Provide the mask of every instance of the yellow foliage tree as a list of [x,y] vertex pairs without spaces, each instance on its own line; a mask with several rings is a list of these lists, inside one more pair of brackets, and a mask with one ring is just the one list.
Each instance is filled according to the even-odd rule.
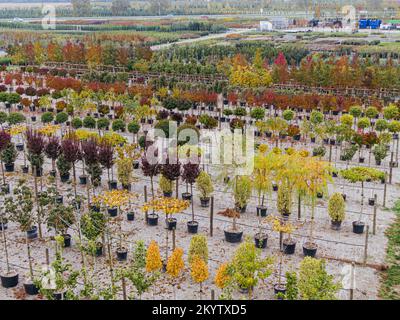
[[220,265],[215,276],[214,281],[218,288],[223,289],[226,287],[230,279],[230,277],[227,271],[228,265],[229,264],[225,263]]
[[148,272],[152,272],[159,271],[162,267],[162,262],[159,247],[156,241],[152,240],[150,244],[147,251],[146,258],[146,271]]
[[199,283],[200,287],[200,295],[202,291],[202,283],[208,279],[209,275],[209,273],[207,265],[202,258],[196,255],[193,260],[191,264],[191,276],[193,280],[195,283]]
[[184,268],[183,253],[183,249],[179,248],[176,248],[172,253],[167,262],[167,273],[173,278],[177,278],[183,269]]

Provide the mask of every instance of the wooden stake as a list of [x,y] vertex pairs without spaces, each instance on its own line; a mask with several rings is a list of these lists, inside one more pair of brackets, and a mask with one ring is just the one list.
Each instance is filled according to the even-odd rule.
[[391,158],[389,166],[389,184],[392,184],[393,164],[394,153],[392,150],[391,154]]
[[373,235],[377,234],[376,233],[376,226],[377,210],[377,196],[378,195],[374,194],[374,201],[373,218]]
[[174,251],[176,247],[176,238],[175,227],[172,231],[173,248]]
[[[145,184],[144,189],[144,201],[147,202],[147,187]],[[148,212],[146,209],[145,214],[145,219],[147,225],[148,223]]]
[[214,207],[214,198],[212,195],[211,199],[210,210],[210,237],[213,237],[213,223]]
[[363,265],[365,266],[367,262],[368,251],[368,247],[369,231],[369,225],[367,225],[366,228],[365,243],[364,248],[364,252]]
[[386,174],[385,175],[384,189],[383,200],[383,207],[386,207],[386,201],[387,189]]
[[122,288],[123,296],[123,300],[127,300],[127,295],[126,284],[125,277],[122,277]]
[[352,262],[351,267],[350,282],[351,280],[350,287],[350,300],[353,300],[354,296],[354,285],[353,287],[354,281],[354,276],[355,264],[356,263]]
[[215,290],[213,289],[211,289],[211,300],[215,300]]

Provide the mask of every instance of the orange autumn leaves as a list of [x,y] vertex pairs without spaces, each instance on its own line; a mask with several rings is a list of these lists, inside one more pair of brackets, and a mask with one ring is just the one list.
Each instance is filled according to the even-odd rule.
[[[166,267],[166,271],[169,276],[173,279],[177,279],[184,270],[185,264],[183,258],[184,252],[182,248],[176,248],[168,259]],[[146,272],[156,272],[160,271],[163,265],[158,244],[153,240],[150,244],[147,251],[146,258]],[[206,263],[203,259],[198,256],[195,256],[191,264],[191,276],[194,282],[200,284],[207,280],[209,277],[209,271]]]

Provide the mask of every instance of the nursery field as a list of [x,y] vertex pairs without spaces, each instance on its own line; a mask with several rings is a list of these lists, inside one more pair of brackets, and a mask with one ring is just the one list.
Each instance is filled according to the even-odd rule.
[[[71,38],[27,31],[4,33],[1,39],[7,55],[0,61],[0,158],[1,162],[0,225],[0,299],[13,300],[195,300],[200,299],[223,300],[360,300],[399,299],[397,241],[400,172],[398,167],[400,120],[398,54],[387,45],[351,43],[316,53],[310,46],[312,40],[299,37],[295,44],[233,39],[232,34],[219,42],[157,46],[165,39],[183,40],[186,31],[200,34],[200,26],[213,33],[209,26],[184,23],[174,26],[180,30],[120,32],[94,32],[91,36],[77,35]],[[352,55],[360,45],[364,54]]]

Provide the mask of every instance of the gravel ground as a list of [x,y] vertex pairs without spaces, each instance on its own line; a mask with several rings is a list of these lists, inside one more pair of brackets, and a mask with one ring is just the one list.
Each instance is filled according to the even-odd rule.
[[[327,269],[340,281],[342,277],[341,272],[350,261],[363,262],[366,235],[357,235],[352,232],[351,222],[357,219],[360,208],[360,188],[356,185],[350,185],[338,178],[334,178],[335,185],[329,185],[329,194],[342,190],[340,184],[345,184],[347,218],[339,232],[331,230],[329,217],[327,213],[327,198],[319,199],[316,211],[315,239],[318,244],[317,257],[327,257]],[[366,183],[366,198],[374,192],[378,195],[377,220],[377,235],[372,235],[372,219],[373,207],[366,205],[363,218],[370,226],[367,266],[356,265],[356,281],[357,289],[354,294],[354,299],[377,299],[379,287],[379,272],[369,264],[384,264],[386,242],[385,230],[393,218],[393,213],[382,207],[383,193],[383,185]],[[217,297],[219,293],[212,282],[218,265],[230,259],[238,245],[227,243],[224,239],[223,230],[231,224],[228,219],[214,214],[214,237],[208,237],[210,278],[203,287],[203,297],[209,298],[211,289],[215,289]],[[127,234],[126,243],[130,250],[135,240],[143,239],[147,245],[153,239],[159,243],[162,255],[165,256],[165,240],[166,236],[165,225],[161,213],[158,226],[150,227],[145,224],[143,213],[138,209],[134,222],[128,222],[123,214],[123,231]],[[143,295],[144,299],[158,298],[163,299],[199,299],[199,289],[190,278],[190,273],[187,269],[175,288],[175,294],[165,275],[161,278],[153,289]],[[10,256],[10,261],[19,272],[21,279],[26,274],[28,266],[24,236],[14,223],[9,223],[8,236],[8,245]],[[43,241],[35,240],[31,242],[33,262],[37,271],[45,262],[45,247],[50,249],[50,260],[54,253],[54,243],[49,239],[53,232],[47,232],[44,225],[45,237]],[[297,241],[295,255],[283,257],[283,270],[292,270],[297,268],[303,257],[301,246],[306,240],[308,229],[308,223],[296,231],[294,237]],[[239,221],[244,232],[244,236],[253,236],[257,232],[256,199],[253,198]],[[176,234],[176,247],[182,247],[187,253],[191,237],[186,230],[186,222],[191,220],[190,207],[185,213],[174,216],[178,219]],[[200,222],[199,233],[209,234],[209,209],[201,208],[198,193],[194,189],[194,200],[196,219]],[[232,195],[220,183],[215,194],[215,213],[233,205]],[[263,283],[259,283],[255,291],[255,299],[273,299],[272,285],[277,281],[276,272]],[[69,233],[73,235],[73,246],[64,250],[64,256],[77,270],[81,267],[80,254],[76,246],[77,234],[72,228]],[[96,258],[96,265],[92,275],[105,285],[109,283],[110,276],[105,257]],[[262,251],[262,256],[279,255],[279,243],[278,234],[268,229],[268,248]],[[387,185],[387,198],[386,205],[389,209],[397,198],[398,169],[394,169],[393,185]],[[135,170],[134,175],[139,178],[131,190],[140,194],[139,204],[143,202],[143,190],[145,184],[150,190],[148,179],[142,177],[141,170]],[[0,289],[0,299],[28,298],[22,294],[22,280],[15,289]],[[275,192],[268,202],[268,212],[276,212]],[[309,221],[310,208],[303,208],[302,220]],[[342,299],[348,299],[349,291],[341,290],[338,296]],[[2,270],[4,266],[4,248],[2,244],[0,252]],[[295,202],[291,219],[297,220],[297,205]],[[118,239],[114,238],[112,243],[114,256],[116,259],[115,250]],[[16,180],[11,174],[8,179],[13,187]],[[62,184],[61,190],[67,191],[72,185]],[[246,295],[236,292],[234,298],[246,298]],[[215,177],[216,173],[215,168],[208,167],[209,172]],[[78,187],[79,192],[85,195],[85,189]],[[172,247],[170,232],[169,237],[169,248]],[[103,175],[103,189],[107,178]],[[180,193],[184,190],[184,185],[180,185]],[[47,171],[50,170],[50,164],[46,163]],[[124,263],[115,261],[118,266]]]

